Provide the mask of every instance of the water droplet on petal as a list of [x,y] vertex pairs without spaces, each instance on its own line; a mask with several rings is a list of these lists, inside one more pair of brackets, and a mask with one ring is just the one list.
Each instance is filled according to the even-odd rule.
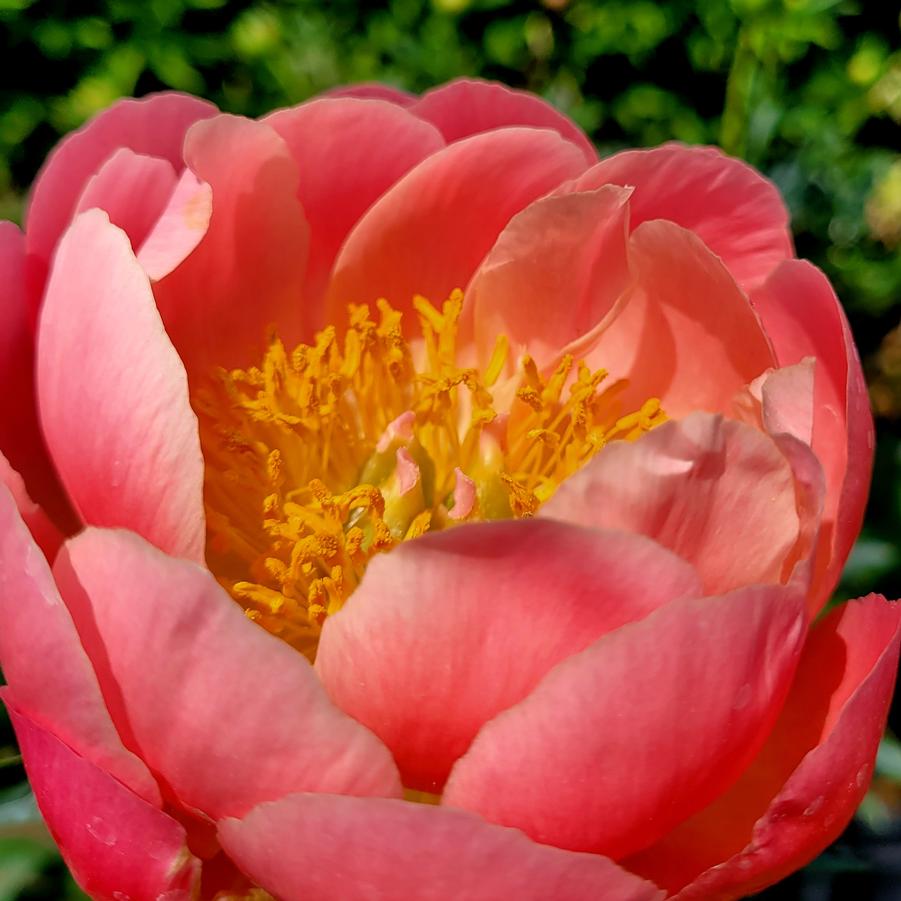
[[823,805],[824,801],[824,797],[820,797],[813,800],[803,812],[803,816],[810,817],[817,813]]
[[115,833],[108,823],[99,817],[92,817],[90,821],[86,824],[87,831],[98,841],[105,845],[110,846],[115,845],[117,840]]

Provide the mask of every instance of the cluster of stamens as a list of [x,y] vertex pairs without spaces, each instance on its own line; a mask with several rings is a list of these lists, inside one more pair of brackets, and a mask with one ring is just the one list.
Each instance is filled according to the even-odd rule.
[[511,381],[507,341],[501,336],[484,371],[458,364],[457,334],[463,295],[455,291],[439,311],[422,297],[413,301],[422,338],[409,342],[402,333],[401,314],[380,300],[377,323],[366,306],[353,306],[343,339],[330,327],[291,352],[274,336],[259,368],[224,372],[196,398],[206,465],[205,495],[209,566],[250,617],[312,658],[324,618],[338,610],[359,582],[369,559],[399,542],[466,521],[531,516],[559,485],[610,440],[635,438],[666,419],[656,398],[624,416],[618,405],[619,385],[600,391],[606,373],[564,357],[549,374],[542,374],[532,358],[522,358]]

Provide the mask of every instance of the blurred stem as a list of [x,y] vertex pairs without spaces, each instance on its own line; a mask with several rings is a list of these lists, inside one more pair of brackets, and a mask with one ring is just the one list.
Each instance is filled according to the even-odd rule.
[[721,122],[720,137],[720,144],[727,153],[741,157],[746,156],[751,100],[760,71],[760,63],[751,46],[748,24],[743,24],[740,29],[734,57],[727,80],[725,104]]

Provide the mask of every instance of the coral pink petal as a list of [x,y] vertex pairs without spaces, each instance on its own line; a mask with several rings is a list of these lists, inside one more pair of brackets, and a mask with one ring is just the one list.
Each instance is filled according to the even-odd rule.
[[341,708],[375,732],[390,747],[407,787],[438,792],[450,769],[488,719],[524,698],[553,666],[612,630],[678,598],[699,595],[700,583],[690,566],[644,537],[578,528],[564,523],[537,520],[466,525],[401,546],[371,562],[363,580],[342,611],[326,620],[315,666],[329,694]]
[[352,226],[391,185],[422,160],[445,146],[442,136],[433,126],[411,115],[401,107],[384,101],[334,98],[317,100],[273,113],[264,120],[284,139],[296,161],[300,177],[298,196],[311,230],[310,255],[303,301],[314,324],[321,327],[326,324],[314,312],[325,290],[336,254]]
[[635,442],[615,442],[602,449],[585,467],[565,482],[541,510],[541,515],[594,527],[620,529],[648,536],[695,565],[707,593],[721,593],[747,584],[779,581],[785,558],[798,538],[799,524],[792,467],[771,439],[751,426],[710,414],[696,413],[683,420],[667,422]]
[[825,493],[825,481],[822,465],[810,449],[814,408],[814,360],[806,357],[801,363],[769,371],[754,381],[736,397],[734,415],[741,420],[770,435],[792,469],[794,478],[797,509],[800,527],[797,541],[794,548],[783,561],[781,581],[794,581],[808,596],[808,610],[813,617],[821,605],[813,586],[816,558],[814,551],[819,540]]
[[824,534],[823,556],[826,567],[820,581],[818,595],[820,606],[829,598],[860,528],[868,494],[873,459],[874,433],[865,380],[845,315],[826,277],[812,265],[803,261],[789,261],[782,264],[760,290],[753,295],[752,301],[773,343],[780,366],[794,364],[809,356],[816,358],[813,433],[813,449],[824,466],[827,489],[824,517],[829,525]]
[[25,246],[24,236],[12,222],[0,222],[0,373],[0,379],[4,400],[3,414],[0,418],[0,451],[25,481],[28,492],[46,511],[61,528],[74,529],[76,522],[47,452],[38,422],[35,392],[34,365],[34,338],[27,304]]
[[137,254],[138,259],[150,279],[157,282],[170,273],[195,249],[206,233],[212,212],[212,191],[209,184],[199,181],[190,169],[185,169],[171,194],[165,208],[149,233],[141,244]]
[[185,133],[195,121],[215,115],[215,105],[201,99],[179,93],[163,93],[136,100],[130,99],[119,101],[63,140],[49,156],[36,180],[27,211],[27,253],[48,264],[56,243],[73,216],[86,182],[116,150],[125,146],[136,153],[166,159],[178,173],[184,166],[182,154]]
[[588,171],[578,184],[581,189],[608,183],[635,187],[631,206],[633,227],[652,219],[667,219],[695,232],[713,252],[721,258],[741,287],[747,291],[758,287],[781,261],[793,256],[788,212],[776,187],[750,166],[711,147],[691,147],[672,143],[655,149],[626,151],[605,159]]
[[278,897],[287,899],[314,898],[318,901],[361,901],[377,897],[421,901],[450,898],[490,901],[498,899],[574,901],[596,898],[611,901],[657,901],[663,894],[656,887],[619,868],[614,862],[596,855],[574,853],[534,843],[517,830],[496,826],[466,812],[384,799],[361,799],[331,795],[295,794],[254,809],[244,818],[219,821],[219,839],[229,854],[255,882]]
[[4,456],[0,453],[0,484],[4,485],[11,495],[22,519],[27,526],[34,540],[44,553],[48,560],[52,561],[63,539],[59,529],[54,525],[41,507],[32,500],[20,475],[10,465]]
[[815,551],[820,532],[825,491],[824,477],[821,465],[807,444],[789,434],[776,434],[773,440],[791,467],[794,476],[796,501],[799,524],[798,538],[794,547],[784,559],[780,582],[794,584],[807,595],[808,614],[813,617],[820,608],[815,605],[812,590],[814,577]]
[[605,854],[615,859],[649,846],[680,822],[710,803],[736,780],[762,745],[785,699],[803,643],[805,620],[800,600],[779,586],[753,586],[720,597],[675,601],[641,620],[618,629],[554,668],[526,699],[488,723],[452,771],[441,803],[473,810],[492,822],[520,828],[535,840],[565,848]]
[[65,545],[56,562],[55,575],[85,647],[96,668],[112,718],[153,770],[160,773],[179,801],[212,817],[240,816],[256,804],[295,791],[319,791],[366,795],[399,793],[397,772],[387,750],[366,730],[339,711],[328,700],[308,661],[299,653],[248,620],[206,569],[166,556],[131,532],[89,529]]
[[[714,412],[729,410],[734,394],[776,362],[764,332],[750,304],[720,260],[692,233],[668,221],[652,221],[639,226],[632,234],[630,252],[637,284],[627,296],[624,308],[605,329],[587,355],[592,365],[610,370],[612,377],[630,379],[623,403],[630,410],[651,396],[661,397],[666,413],[675,419],[699,408]],[[585,356],[582,347],[572,349],[579,356]]]
[[754,893],[807,863],[842,831],[865,794],[892,693],[901,639],[901,605],[872,596],[842,605],[813,627],[784,709],[763,750],[739,781],[709,808],[688,821],[644,853],[628,860],[626,864],[676,893],[688,884],[680,898],[733,898]]
[[510,360],[515,364],[526,349],[540,367],[552,362],[559,350],[596,325],[607,314],[630,280],[627,246],[629,191],[612,186],[589,192],[550,196],[538,200],[512,218],[474,277],[466,296],[481,359],[489,359],[498,335],[505,334],[510,342]]
[[135,259],[125,234],[111,224],[103,211],[92,210],[79,215],[58,246],[40,322],[37,367],[41,417],[46,440],[67,491],[84,522],[104,526],[121,526],[133,529],[171,554],[203,560],[205,532],[202,492],[203,467],[196,418],[189,404],[185,371],[164,330],[146,276]]
[[376,100],[386,101],[402,107],[408,107],[418,100],[417,95],[382,83],[369,82],[349,85],[331,89],[324,94],[323,98],[342,98]]
[[167,160],[135,153],[124,146],[116,151],[88,181],[77,203],[75,213],[94,208],[106,210],[111,222],[126,232],[133,248],[137,250],[156,222],[166,206],[178,180],[175,169]]
[[448,142],[454,142],[475,134],[511,126],[525,126],[552,129],[581,149],[588,166],[597,162],[597,151],[584,133],[569,119],[544,100],[529,92],[514,90],[502,84],[469,78],[461,78],[427,92],[409,108],[411,112],[437,126]]
[[[229,368],[259,362],[268,341],[268,331],[274,324],[289,347],[300,338],[302,290],[306,267],[309,230],[297,198],[298,178],[296,163],[284,141],[267,125],[244,118],[223,115],[194,125],[185,139],[185,159],[193,174],[212,189],[212,210],[208,228],[195,250],[173,272],[156,283],[154,289],[164,322],[191,375],[206,375],[217,366]],[[198,227],[202,226],[202,207],[198,204]]]
[[808,445],[812,444],[815,401],[815,360],[809,357],[796,364],[775,369],[766,373],[751,386],[752,391],[759,390],[760,424],[770,435],[789,434]]
[[185,829],[164,812],[140,798],[107,773],[79,755],[59,739],[8,703],[29,779],[41,813],[68,866],[81,888],[96,899],[129,899],[133,901],[191,901],[199,892],[200,863],[187,849]]
[[332,322],[344,320],[348,303],[371,303],[383,296],[401,311],[410,311],[414,295],[422,294],[438,305],[456,288],[464,288],[510,218],[538,197],[582,171],[585,161],[576,147],[548,130],[513,128],[468,138],[430,156],[407,174],[369,209],[350,233],[337,257],[326,308]]
[[0,486],[0,622],[0,664],[17,708],[37,723],[51,729],[64,742],[78,753],[115,777],[151,803],[159,803],[160,795],[155,781],[141,761],[124,748],[106,709],[95,674],[81,644],[71,618],[61,600],[44,556],[34,543],[19,517],[8,493]]

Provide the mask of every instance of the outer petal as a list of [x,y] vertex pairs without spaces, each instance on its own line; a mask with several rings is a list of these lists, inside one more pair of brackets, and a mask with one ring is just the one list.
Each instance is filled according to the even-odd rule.
[[106,211],[112,223],[120,227],[128,236],[132,246],[136,250],[146,237],[166,206],[177,182],[176,169],[166,160],[135,153],[124,147],[117,150],[88,182],[78,201],[75,214],[95,207]]
[[621,857],[647,846],[718,796],[739,776],[765,740],[787,693],[804,638],[803,606],[785,589],[761,586],[742,589],[722,597],[674,602],[646,617],[607,635],[551,671],[527,699],[488,722],[452,771],[442,803],[474,810],[490,821],[521,828],[538,842]]
[[165,333],[146,277],[134,257],[125,234],[110,224],[104,212],[94,210],[81,214],[59,244],[40,323],[37,369],[42,423],[46,439],[67,490],[85,523],[132,528],[170,553],[202,561],[205,536],[202,491],[203,465],[195,416],[190,408],[184,369]]
[[185,831],[174,819],[140,798],[108,774],[80,756],[49,732],[41,728],[7,701],[30,781],[42,814],[73,875],[82,888],[95,899],[114,901],[126,898],[136,901],[191,901],[199,889],[200,863],[187,849]]
[[690,147],[674,143],[650,150],[631,150],[607,158],[588,171],[580,181],[584,188],[606,183],[633,186],[632,215],[633,228],[651,219],[667,219],[695,232],[713,252],[721,258],[741,287],[747,291],[759,286],[779,262],[793,256],[788,212],[776,187],[750,166],[711,147]]
[[65,138],[49,156],[36,180],[27,214],[27,252],[39,261],[40,282],[57,241],[73,216],[78,200],[87,181],[118,148],[127,147],[136,153],[165,159],[179,172],[183,167],[182,150],[185,133],[193,122],[216,114],[216,108],[209,102],[183,94],[163,93],[136,100],[122,100],[89,121],[85,126]]
[[392,794],[400,791],[395,768],[386,749],[372,735],[330,704],[305,658],[249,621],[208,572],[190,563],[167,557],[130,532],[88,530],[68,543],[57,558],[55,574],[84,645],[97,670],[104,696],[115,722],[152,768],[161,774],[179,801],[212,817],[241,816],[255,804],[294,791],[330,791],[352,794]]
[[770,438],[750,426],[700,412],[682,420],[664,424],[634,443],[616,442],[603,449],[584,468],[562,484],[555,495],[542,508],[541,515],[594,527],[613,528],[647,535],[696,566],[707,593],[721,593],[748,584],[780,581],[785,560],[800,534],[794,477],[791,465]]
[[678,897],[711,899],[732,898],[754,893],[807,863],[841,832],[866,792],[892,692],[901,640],[901,606],[872,596],[839,607],[813,628],[800,663],[795,682],[776,727],[757,759],[731,790],[656,845],[627,862],[629,867],[654,878],[674,892],[690,883]]
[[9,464],[5,457],[0,453],[0,484],[4,485],[11,495],[22,519],[28,527],[35,541],[48,559],[52,561],[64,537],[47,516],[44,510],[30,498],[22,478]]
[[124,747],[106,708],[95,673],[85,653],[71,619],[60,598],[44,558],[30,540],[7,493],[0,488],[0,585],[0,663],[9,686],[0,692],[7,705],[57,737],[74,752],[117,781],[156,808],[162,803],[159,787],[144,762]]
[[309,264],[304,292],[304,304],[311,308],[324,292],[335,256],[350,229],[371,204],[412,167],[446,145],[437,129],[411,115],[399,106],[382,100],[334,99],[318,100],[273,113],[264,120],[283,138],[296,161],[300,177],[298,196],[311,228]]
[[[667,221],[650,221],[638,227],[632,235],[630,251],[637,286],[627,295],[624,307],[597,339],[585,339],[590,362],[630,381],[623,402],[631,410],[652,395],[660,397],[669,416],[680,417],[698,408],[717,412],[730,409],[733,396],[750,381],[775,364],[773,353],[753,309],[721,262],[690,232]],[[572,348],[577,355],[585,356],[585,347]]]
[[323,95],[329,98],[349,98],[373,100],[381,100],[395,104],[402,107],[410,106],[418,100],[417,95],[385,84],[373,82],[364,82],[331,89]]
[[810,356],[816,358],[813,448],[825,468],[827,491],[824,517],[828,524],[823,536],[825,570],[820,575],[818,598],[822,605],[831,593],[860,528],[866,503],[872,469],[874,434],[865,380],[846,318],[829,282],[819,270],[805,261],[790,261],[782,264],[762,288],[752,296],[752,301],[772,341],[780,366],[787,366]]
[[219,823],[219,839],[228,852],[257,883],[283,899],[315,898],[319,901],[360,901],[377,897],[429,901],[448,898],[488,901],[503,898],[566,901],[602,898],[612,901],[649,901],[663,896],[657,888],[618,868],[611,860],[595,855],[573,853],[531,842],[520,831],[491,825],[468,813],[396,801],[321,795],[297,794],[255,808],[243,820],[225,819]]
[[413,296],[419,293],[440,304],[454,288],[464,288],[509,219],[526,205],[584,169],[584,159],[576,147],[548,130],[506,129],[469,138],[435,153],[406,175],[370,208],[350,233],[337,258],[327,306],[331,322],[345,318],[347,303],[370,303],[383,296],[400,310],[409,310]]
[[589,166],[597,161],[597,151],[584,133],[569,119],[544,100],[529,92],[515,90],[498,83],[469,78],[461,78],[431,90],[409,108],[411,112],[437,126],[448,142],[454,142],[475,134],[509,126],[528,126],[553,129],[580,148]]
[[45,558],[35,545],[17,514],[10,495],[0,487],[0,622],[0,664],[17,708],[36,723],[53,731],[66,745],[114,776],[151,803],[159,803],[160,797],[156,783],[142,762],[124,748],[105,707],[95,675],[53,581]]
[[46,451],[37,416],[34,377],[34,340],[26,298],[25,247],[24,236],[12,222],[0,222],[0,385],[4,400],[3,414],[0,418],[0,450],[26,482],[29,494],[64,528],[74,527],[74,518]]
[[467,308],[472,319],[480,357],[489,358],[498,334],[505,334],[511,342],[511,361],[515,363],[526,349],[540,367],[552,361],[562,347],[594,327],[607,314],[630,280],[627,248],[629,191],[610,186],[589,192],[549,196],[536,201],[511,219],[477,272],[467,292]]
[[525,697],[553,666],[612,629],[643,616],[674,599],[700,594],[700,583],[690,566],[643,537],[584,529],[547,520],[467,525],[405,544],[371,562],[362,583],[342,611],[326,620],[315,666],[329,694],[341,708],[375,732],[392,750],[407,787],[438,792],[450,769],[488,719]]
[[275,324],[289,347],[299,339],[302,291],[310,232],[297,199],[298,178],[296,164],[283,140],[267,124],[225,115],[194,125],[185,140],[185,159],[196,178],[210,185],[212,192],[212,213],[206,235],[183,263],[154,287],[163,320],[192,377],[207,374],[218,365],[229,368],[258,362],[267,343],[267,330]]

